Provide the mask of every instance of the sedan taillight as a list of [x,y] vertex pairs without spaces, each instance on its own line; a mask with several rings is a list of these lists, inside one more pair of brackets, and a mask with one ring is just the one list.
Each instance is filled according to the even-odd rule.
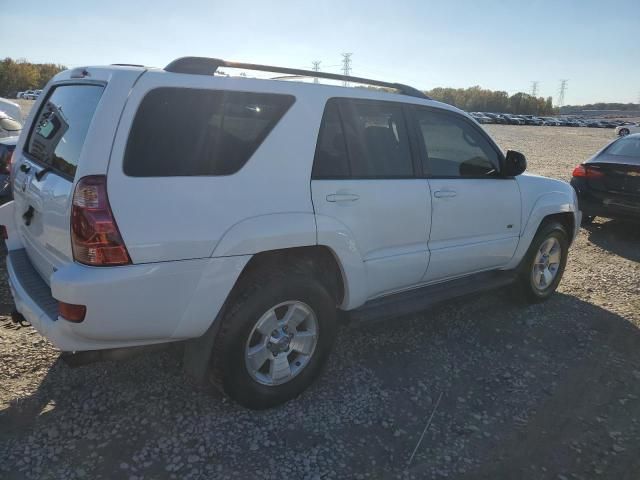
[[77,262],[93,266],[113,266],[131,264],[130,258],[115,221],[108,200],[106,185],[106,177],[102,175],[82,177],[76,185],[73,197],[71,217],[71,233],[73,257]]
[[574,177],[597,178],[604,177],[604,173],[600,171],[590,167],[586,165],[581,164],[576,166],[572,173],[573,178]]

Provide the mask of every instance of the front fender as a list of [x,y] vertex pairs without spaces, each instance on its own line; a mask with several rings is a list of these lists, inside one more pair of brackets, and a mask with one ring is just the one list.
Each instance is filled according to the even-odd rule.
[[[516,268],[526,253],[542,221],[548,216],[561,213],[572,213],[574,217],[574,225],[579,229],[580,221],[580,213],[577,208],[577,204],[572,191],[555,191],[543,193],[536,198],[534,202],[523,202],[523,218],[521,234],[517,249],[513,257],[505,269],[511,269]],[[576,232],[569,232],[574,238]]]

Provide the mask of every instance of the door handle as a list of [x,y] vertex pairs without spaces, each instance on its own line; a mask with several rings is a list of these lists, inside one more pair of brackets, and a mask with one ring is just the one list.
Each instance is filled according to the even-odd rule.
[[357,200],[360,198],[359,195],[354,194],[340,193],[333,193],[335,194],[330,194],[325,197],[328,202],[352,202]]
[[450,198],[455,197],[457,196],[457,192],[452,190],[440,190],[434,192],[434,197],[439,198]]

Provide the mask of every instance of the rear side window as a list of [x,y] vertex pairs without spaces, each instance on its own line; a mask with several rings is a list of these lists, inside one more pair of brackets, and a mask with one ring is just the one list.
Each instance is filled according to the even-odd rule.
[[54,88],[40,108],[27,143],[26,153],[39,162],[51,167],[56,171],[68,177],[73,178],[75,174],[80,154],[90,125],[105,87],[97,85],[62,85]]
[[127,144],[124,161],[124,173],[136,177],[192,176],[227,175],[237,172],[249,159],[293,103],[294,97],[287,95],[175,88],[164,87],[152,90],[144,97],[135,116]]

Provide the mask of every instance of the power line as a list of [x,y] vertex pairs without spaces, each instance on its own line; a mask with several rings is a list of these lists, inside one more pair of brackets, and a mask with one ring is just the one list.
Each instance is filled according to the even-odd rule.
[[[316,61],[312,61],[313,69],[313,71],[318,72],[320,71],[320,67],[321,61],[315,60]],[[318,84],[318,77],[314,77],[314,83]]]
[[[342,53],[343,60],[342,61],[342,69],[343,73],[345,76],[349,76],[351,72],[352,68],[351,67],[351,57],[354,53]],[[348,86],[348,82],[344,80],[343,84],[344,86]]]
[[537,98],[538,91],[539,81],[532,81],[531,84],[531,94],[532,96]]
[[565,94],[568,89],[568,79],[561,79],[560,82],[558,105],[560,107],[564,105],[565,95]]

